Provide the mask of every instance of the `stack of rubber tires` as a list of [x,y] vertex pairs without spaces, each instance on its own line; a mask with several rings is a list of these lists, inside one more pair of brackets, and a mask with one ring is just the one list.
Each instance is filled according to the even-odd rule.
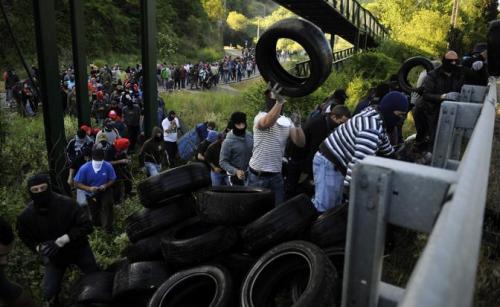
[[304,193],[275,207],[273,192],[266,189],[247,187],[210,187],[210,179],[203,164],[193,163],[163,172],[138,184],[139,197],[145,208],[129,216],[126,221],[126,231],[131,243],[121,253],[127,258],[116,267],[115,273],[101,272],[84,276],[79,282],[74,296],[80,306],[135,306],[163,307],[286,306],[334,306],[340,302],[340,282],[336,266],[343,266],[343,247],[347,210],[344,206],[318,216],[309,198]]

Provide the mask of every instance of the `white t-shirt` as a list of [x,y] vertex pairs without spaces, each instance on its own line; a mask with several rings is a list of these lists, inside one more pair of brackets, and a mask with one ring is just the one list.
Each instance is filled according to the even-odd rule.
[[164,135],[164,141],[171,142],[176,142],[177,140],[177,132],[180,127],[180,124],[178,118],[173,118],[175,119],[171,121],[167,118],[165,118],[162,122],[163,131]]
[[281,116],[278,120],[272,127],[265,129],[257,129],[257,122],[268,113],[264,112],[259,112],[254,120],[253,134],[254,143],[252,155],[249,164],[250,168],[260,171],[277,173],[281,172],[282,166],[282,160],[292,124],[291,120],[285,116]]

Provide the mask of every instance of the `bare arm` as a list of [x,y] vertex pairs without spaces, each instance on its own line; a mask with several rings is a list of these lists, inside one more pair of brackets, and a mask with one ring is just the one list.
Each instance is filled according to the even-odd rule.
[[290,138],[295,145],[301,148],[302,148],[305,146],[306,140],[304,132],[302,128],[300,127],[295,127],[290,129]]
[[257,124],[257,128],[263,130],[271,127],[275,124],[277,120],[281,115],[281,111],[284,103],[282,103],[276,102],[272,109],[264,116],[259,120]]

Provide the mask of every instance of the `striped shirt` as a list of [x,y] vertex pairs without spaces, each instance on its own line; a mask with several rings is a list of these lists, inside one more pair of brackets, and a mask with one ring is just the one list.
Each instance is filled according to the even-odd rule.
[[372,107],[369,107],[353,117],[345,123],[341,125],[323,141],[327,148],[346,171],[346,175],[344,181],[344,185],[348,186],[350,184],[353,166],[360,160],[367,156],[371,156],[379,153],[386,156],[392,154],[394,150],[390,143],[380,115],[377,110]]
[[259,171],[276,173],[280,173],[282,168],[282,161],[287,140],[290,134],[290,126],[282,126],[276,123],[270,128],[262,129],[257,128],[257,122],[268,113],[261,112],[255,117],[253,130],[254,134],[254,142],[252,156],[248,165],[253,169]]

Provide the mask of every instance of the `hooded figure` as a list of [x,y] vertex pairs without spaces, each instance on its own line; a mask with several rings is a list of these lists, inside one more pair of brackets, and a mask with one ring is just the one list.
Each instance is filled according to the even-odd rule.
[[140,164],[145,166],[150,176],[156,175],[161,170],[161,166],[165,164],[166,160],[165,148],[165,144],[163,140],[163,133],[161,128],[157,127],[153,127],[151,137],[145,141],[142,147],[139,152],[139,158]]
[[392,131],[395,127],[401,124],[404,120],[408,111],[409,104],[407,97],[400,92],[392,91],[394,92],[390,92],[383,97],[379,105],[378,109],[380,113],[385,124],[386,128],[388,132]]
[[69,265],[73,264],[79,267],[85,274],[97,271],[98,267],[86,236],[92,232],[92,226],[86,213],[73,199],[51,191],[49,176],[45,174],[38,174],[28,179],[28,188],[32,200],[18,217],[17,222],[17,228],[20,238],[27,247],[42,258],[45,268],[45,276],[42,284],[45,301],[54,302],[60,290],[64,272]]
[[[219,163],[222,169],[224,169],[230,176],[230,184],[243,184],[244,175],[252,154],[253,144],[253,139],[251,134],[246,132],[247,123],[246,122],[246,114],[242,112],[235,112],[231,115],[231,119],[230,123],[232,131],[229,132],[222,144]],[[238,179],[238,174],[241,179]]]

